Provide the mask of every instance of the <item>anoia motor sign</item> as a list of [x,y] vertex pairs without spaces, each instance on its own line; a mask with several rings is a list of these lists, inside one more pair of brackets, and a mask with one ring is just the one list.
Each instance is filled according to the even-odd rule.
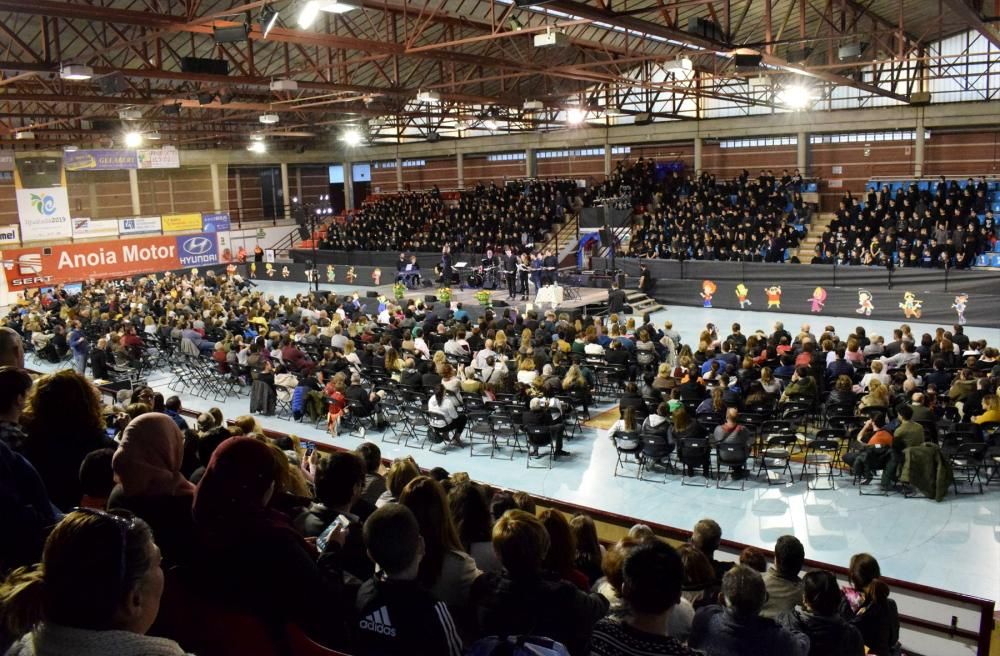
[[20,289],[99,278],[125,277],[182,268],[176,237],[152,237],[54,246],[49,249],[36,248],[3,250],[4,274],[11,289]]

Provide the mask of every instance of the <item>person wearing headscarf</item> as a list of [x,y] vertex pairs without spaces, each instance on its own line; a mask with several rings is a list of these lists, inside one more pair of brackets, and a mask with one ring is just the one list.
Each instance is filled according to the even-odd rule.
[[344,587],[340,554],[347,531],[333,530],[325,550],[319,554],[294,530],[289,518],[271,507],[271,499],[281,475],[280,466],[269,445],[252,438],[239,436],[227,439],[215,450],[195,493],[193,515],[199,552],[197,562],[192,568],[192,584],[203,594],[234,610],[250,613],[278,629],[289,623],[297,623],[312,637],[332,647],[343,646],[345,631],[339,619],[347,616],[349,602]]
[[151,527],[166,561],[170,564],[180,564],[185,561],[192,542],[193,524],[191,514],[195,488],[181,473],[184,456],[184,438],[176,423],[167,415],[160,413],[147,413],[134,418],[123,431],[121,441],[112,459],[112,466],[117,483],[108,500],[108,507],[112,509],[126,509],[145,520]]

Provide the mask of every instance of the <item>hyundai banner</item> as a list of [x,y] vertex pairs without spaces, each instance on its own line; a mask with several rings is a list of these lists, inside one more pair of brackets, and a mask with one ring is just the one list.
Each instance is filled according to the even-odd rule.
[[51,241],[72,238],[68,195],[65,187],[48,187],[50,188],[16,189],[16,197],[23,242],[39,241]]
[[219,260],[218,248],[215,235],[211,234],[199,234],[176,237],[177,252],[181,267],[185,268],[200,267],[218,264]]
[[229,231],[231,227],[230,215],[227,213],[202,213],[203,232],[218,232]]
[[159,216],[150,216],[146,217],[135,217],[118,220],[118,229],[120,235],[126,235],[157,234],[161,232],[161,220]]
[[136,151],[132,150],[78,150],[76,151],[64,152],[64,166],[67,171],[109,170],[138,169],[138,161]]

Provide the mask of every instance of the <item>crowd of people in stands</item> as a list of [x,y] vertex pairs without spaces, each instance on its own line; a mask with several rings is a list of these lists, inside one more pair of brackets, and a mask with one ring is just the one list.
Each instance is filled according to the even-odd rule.
[[512,180],[503,185],[478,183],[474,188],[460,192],[458,200],[445,200],[436,188],[429,192],[410,192],[382,197],[366,204],[341,225],[332,224],[320,245],[322,249],[383,251],[438,252],[447,245],[453,252],[485,253],[488,247],[499,251],[510,244],[517,252],[543,240],[546,233],[573,208],[578,192],[575,180]]
[[605,194],[623,186],[642,190],[642,204],[637,206],[631,238],[624,251],[629,256],[653,259],[741,261],[746,262],[785,262],[786,249],[797,247],[800,235],[795,225],[808,219],[809,211],[800,194],[802,178],[797,169],[791,174],[786,169],[778,179],[772,171],[761,170],[756,178],[744,169],[734,180],[723,181],[704,171],[696,178],[675,172],[659,183],[652,176],[655,168],[641,159],[603,186]]
[[975,183],[970,177],[962,188],[956,180],[943,177],[922,191],[916,182],[892,192],[888,185],[868,191],[862,200],[846,192],[832,223],[823,233],[812,260],[812,264],[888,265],[917,268],[970,268],[980,253],[992,249],[997,239],[995,218],[987,199],[988,185],[984,178]]
[[[0,501],[9,529],[0,534],[1,568],[12,572],[0,595],[0,612],[15,654],[53,654],[70,641],[93,646],[88,653],[172,653],[206,638],[205,619],[224,611],[248,615],[276,630],[292,622],[317,641],[358,654],[451,654],[491,636],[540,635],[564,644],[570,654],[813,654],[894,653],[899,624],[874,557],[861,553],[850,562],[852,588],[843,593],[832,577],[813,571],[800,578],[803,547],[789,535],[776,544],[774,567],[762,573],[760,553],[733,569],[712,560],[719,527],[700,522],[689,545],[671,548],[642,529],[603,552],[588,518],[534,509],[527,497],[489,491],[458,474],[422,473],[411,458],[394,461],[383,477],[378,447],[366,442],[354,453],[310,454],[296,440],[268,438],[252,415],[226,423],[218,410],[185,420],[180,401],[142,387],[122,394],[117,406],[103,408],[96,387],[81,374],[104,363],[95,351],[126,364],[152,345],[181,344],[181,350],[257,379],[284,376],[308,413],[308,399],[319,401],[335,434],[341,417],[364,406],[377,414],[380,397],[373,380],[425,395],[450,440],[461,440],[467,399],[504,400],[520,411],[523,424],[556,422],[593,404],[597,370],[612,367],[620,376],[621,431],[660,433],[666,452],[682,448],[686,439],[710,434],[715,444],[751,443],[741,415],[803,405],[870,416],[851,441],[850,463],[860,477],[893,487],[905,454],[935,441],[938,426],[966,424],[983,438],[1000,417],[996,387],[1000,366],[996,348],[966,336],[961,326],[917,336],[904,324],[890,338],[867,334],[862,326],[844,337],[828,326],[817,337],[807,324],[794,336],[782,326],[746,334],[735,324],[727,337],[711,324],[688,344],[667,321],[661,328],[644,317],[609,316],[584,323],[549,313],[488,312],[474,322],[465,311],[408,301],[365,310],[357,295],[314,294],[275,299],[245,287],[236,277],[188,275],[89,285],[75,298],[58,288],[13,308],[0,329]],[[24,347],[35,345],[35,332],[62,328],[83,366],[32,379],[24,370]],[[721,414],[710,431],[699,418]],[[165,585],[167,606],[156,612]]]

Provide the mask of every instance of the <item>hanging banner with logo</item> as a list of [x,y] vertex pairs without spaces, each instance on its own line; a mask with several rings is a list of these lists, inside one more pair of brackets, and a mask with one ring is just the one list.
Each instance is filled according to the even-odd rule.
[[68,239],[72,237],[68,196],[65,186],[35,189],[16,189],[17,205],[24,242]]
[[118,221],[113,219],[109,220],[98,220],[87,218],[71,218],[73,238],[115,237],[119,234],[118,229]]
[[200,234],[175,237],[178,257],[182,268],[188,268],[214,265],[219,263],[219,252],[215,234]]
[[159,216],[150,216],[148,217],[135,217],[118,220],[118,232],[122,235],[133,235],[161,233],[161,220]]
[[198,232],[202,231],[202,215],[199,213],[189,213],[185,214],[162,215],[162,228],[163,232]]
[[116,278],[177,269],[181,267],[178,256],[177,237],[150,237],[148,238],[111,240],[84,243],[14,249],[4,249],[3,254],[3,268],[9,289],[15,290],[97,278]]
[[203,227],[203,232],[220,232],[230,230],[231,226],[230,215],[227,213],[202,213]]
[[0,227],[0,250],[12,246],[16,246],[20,244],[20,230],[18,225],[5,225]]
[[136,151],[132,150],[79,150],[64,153],[64,165],[66,170],[71,171],[105,170],[125,170],[138,168],[138,160]]
[[14,170],[14,153],[10,151],[0,151],[0,171],[9,172]]
[[143,149],[137,151],[138,163],[138,169],[153,169],[176,168],[180,168],[179,151],[174,148],[164,148],[162,149]]

